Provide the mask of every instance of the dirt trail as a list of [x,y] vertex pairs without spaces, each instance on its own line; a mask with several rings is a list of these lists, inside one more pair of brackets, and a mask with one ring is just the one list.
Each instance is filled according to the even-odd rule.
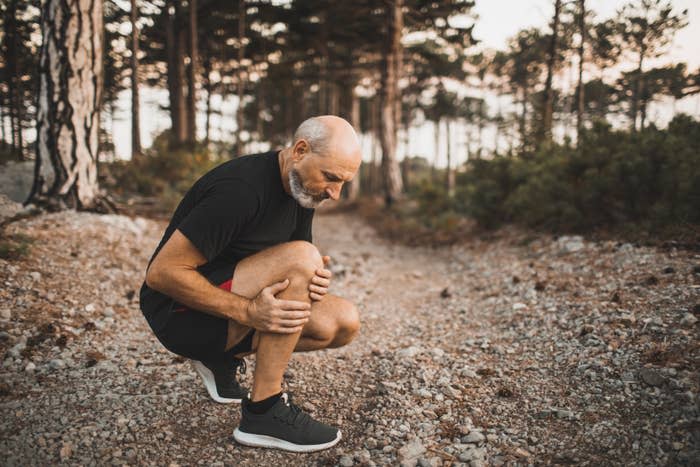
[[333,257],[335,276],[331,291],[355,302],[362,312],[362,335],[347,348],[295,355],[287,373],[287,387],[301,405],[318,417],[341,426],[345,439],[330,451],[301,455],[239,447],[230,437],[239,419],[239,408],[214,404],[187,363],[160,347],[138,310],[137,294],[145,264],[165,225],[141,219],[63,212],[17,222],[7,232],[33,238],[28,259],[0,262],[0,357],[0,457],[6,465],[48,464],[311,465],[479,465],[528,464],[635,465],[690,464],[700,458],[699,370],[700,256],[686,251],[664,251],[613,243],[591,244],[573,236],[560,239],[511,237],[437,249],[396,246],[378,238],[371,228],[349,213],[317,216],[313,234],[320,251]]

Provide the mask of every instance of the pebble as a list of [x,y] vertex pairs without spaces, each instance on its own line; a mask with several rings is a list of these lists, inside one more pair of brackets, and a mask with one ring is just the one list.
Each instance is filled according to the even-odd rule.
[[11,310],[7,308],[4,308],[0,310],[0,318],[4,319],[5,320],[10,320],[12,316]]
[[481,433],[477,431],[473,431],[468,434],[468,435],[463,437],[461,440],[464,443],[477,444],[481,443],[485,440],[485,436]]
[[640,378],[647,384],[651,386],[657,387],[663,385],[666,380],[664,376],[657,371],[653,369],[647,368],[642,368],[639,372]]
[[402,349],[397,352],[398,357],[409,359],[413,358],[422,352],[422,351],[423,350],[418,347],[414,346],[409,346],[409,347]]
[[63,360],[59,359],[51,359],[48,364],[51,369],[60,369],[65,367],[65,363]]
[[342,467],[352,467],[354,463],[353,459],[350,456],[344,455],[340,457],[339,464]]
[[698,322],[698,318],[693,314],[691,313],[685,313],[682,318],[680,322],[681,325],[684,326],[689,327],[694,325]]
[[36,369],[36,365],[32,362],[28,362],[24,369],[25,369],[26,372],[31,372],[35,370]]

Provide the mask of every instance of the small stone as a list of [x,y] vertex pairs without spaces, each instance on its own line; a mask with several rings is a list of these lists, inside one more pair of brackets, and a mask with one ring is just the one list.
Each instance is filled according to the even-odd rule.
[[517,457],[522,458],[526,458],[531,456],[530,452],[522,448],[519,448],[519,447],[514,450],[514,453]]
[[694,314],[690,313],[685,313],[682,318],[680,322],[681,325],[684,326],[689,327],[694,325],[697,323],[698,319]]
[[398,351],[397,354],[399,357],[408,359],[413,358],[422,352],[423,351],[419,348],[414,346],[410,346],[410,347],[405,348]]
[[12,315],[11,310],[6,308],[0,310],[0,317],[5,320],[10,320]]
[[29,274],[32,280],[36,282],[41,280],[41,273],[36,271],[34,271]]
[[461,440],[463,443],[476,444],[483,442],[485,438],[483,434],[477,431],[471,431],[468,435],[462,438]]
[[414,439],[400,448],[398,452],[398,457],[402,465],[411,465],[415,466],[419,457],[427,451],[419,439],[415,438]]
[[35,370],[36,369],[36,365],[33,362],[29,362],[25,367],[25,371],[27,372],[31,372]]
[[639,372],[640,378],[647,384],[651,386],[657,387],[663,385],[665,381],[665,378],[659,372],[649,368],[642,368]]
[[518,311],[522,310],[527,309],[527,305],[523,303],[517,302],[519,303],[514,303],[512,306],[513,311]]
[[63,360],[59,359],[53,359],[49,361],[49,367],[53,369],[60,369],[65,367],[65,363]]
[[64,460],[68,458],[72,455],[72,447],[70,443],[63,443],[63,444],[59,452],[60,460]]
[[85,311],[90,313],[95,311],[96,308],[94,304],[92,303],[89,304],[85,306]]
[[352,458],[350,456],[344,455],[342,457],[341,455],[339,462],[340,466],[345,467],[352,467],[354,463]]
[[674,268],[669,266],[664,268],[663,271],[664,274],[671,274],[675,273],[675,269]]
[[475,378],[479,375],[473,370],[469,368],[463,368],[460,372],[460,376],[467,378]]
[[109,306],[105,308],[103,312],[104,316],[109,317],[110,317],[114,316],[115,312],[113,308]]

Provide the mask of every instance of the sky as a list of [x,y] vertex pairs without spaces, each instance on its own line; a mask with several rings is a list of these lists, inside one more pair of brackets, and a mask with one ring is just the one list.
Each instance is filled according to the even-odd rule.
[[[518,30],[532,26],[545,28],[553,15],[553,0],[476,0],[475,12],[478,16],[473,34],[481,42],[479,46],[494,49],[506,48],[508,38],[516,34]],[[691,70],[700,66],[700,0],[672,0],[675,11],[688,10],[688,26],[677,33],[668,54],[661,58],[661,63],[685,61]],[[154,135],[170,126],[169,118],[164,112],[157,110],[158,105],[167,103],[167,93],[163,90],[156,91],[145,89],[141,92],[141,139],[144,147],[149,147]],[[117,158],[130,158],[130,91],[123,91],[116,107],[123,109],[117,115],[112,127]],[[682,111],[700,116],[700,96],[695,96],[676,104],[674,109],[668,104],[660,104],[650,109],[650,116],[659,120],[662,125],[671,117],[674,111]],[[410,150],[412,154],[428,154],[434,152],[433,141],[433,131],[428,124],[411,132],[412,145]],[[217,140],[219,130],[231,136],[235,128],[235,106],[233,102],[223,104],[224,119],[212,118],[212,137]],[[598,20],[612,17],[628,1],[624,0],[586,0],[587,8],[596,13]],[[459,152],[466,142],[455,137],[453,149]],[[204,124],[204,115],[198,115],[198,128],[202,128]],[[217,95],[213,100],[214,108],[219,108],[220,100]],[[365,158],[369,157],[369,140],[366,140]],[[445,147],[441,147],[438,152],[444,160]],[[403,157],[403,148],[399,148],[399,158]],[[485,140],[491,138],[487,133]]]

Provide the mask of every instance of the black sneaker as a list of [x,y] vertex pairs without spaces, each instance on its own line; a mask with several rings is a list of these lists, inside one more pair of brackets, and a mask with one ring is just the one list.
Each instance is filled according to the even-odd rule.
[[248,390],[240,385],[237,379],[237,373],[239,368],[241,368],[241,374],[245,374],[246,368],[244,359],[233,358],[228,360],[209,362],[193,360],[192,365],[202,379],[209,394],[214,401],[221,403],[240,403],[243,398],[247,395]]
[[245,398],[242,404],[242,415],[240,425],[234,432],[234,438],[240,443],[247,446],[273,448],[296,452],[308,452],[322,450],[333,446],[341,440],[341,431],[315,420],[293,403],[288,393],[283,393],[277,402],[265,414],[254,414],[248,410],[249,399]]

